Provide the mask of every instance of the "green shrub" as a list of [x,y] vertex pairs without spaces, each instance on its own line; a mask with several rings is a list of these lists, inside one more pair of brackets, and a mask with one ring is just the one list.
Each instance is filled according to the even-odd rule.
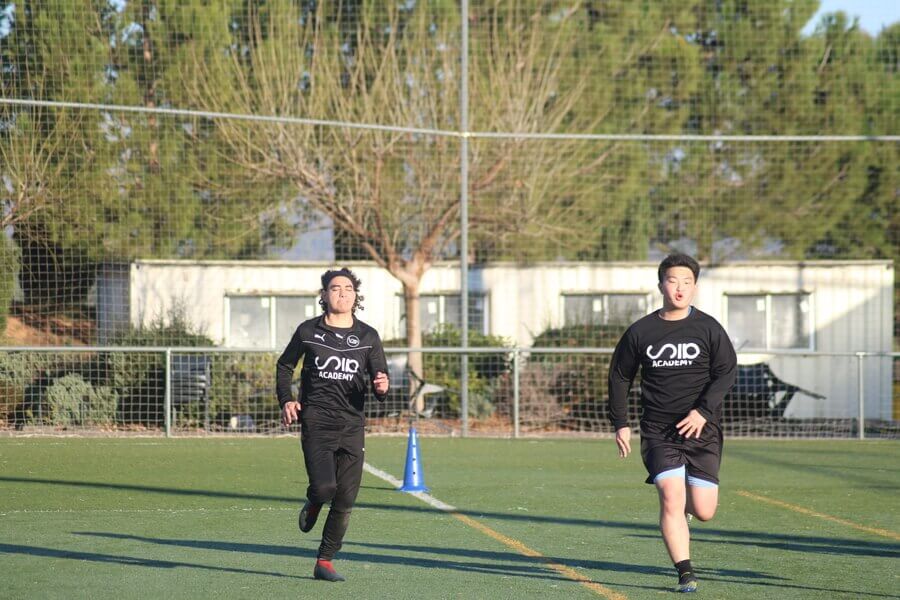
[[[546,407],[532,406],[531,410],[537,414],[552,415],[560,425],[582,430],[603,429],[607,427],[607,380],[611,354],[583,354],[532,353],[522,368],[523,376],[534,377],[543,381],[543,395],[551,404]],[[627,325],[577,325],[558,328],[549,328],[534,338],[533,347],[562,348],[613,348],[627,329]],[[539,364],[552,368],[536,369]]]
[[8,422],[13,421],[19,424],[33,421],[40,413],[39,407],[28,401],[28,392],[35,383],[47,378],[54,363],[53,357],[49,353],[31,352],[0,352],[0,420]]
[[[121,420],[127,423],[137,423],[150,426],[159,426],[163,421],[163,410],[165,399],[165,356],[160,352],[111,352],[104,355],[104,372],[108,373],[108,384],[118,395]],[[166,318],[157,318],[147,326],[132,327],[118,335],[113,341],[113,345],[139,347],[205,347],[214,345],[213,341],[201,333],[186,319],[183,307],[175,306]]]
[[251,415],[258,426],[275,426],[281,416],[274,385],[277,357],[270,353],[258,353],[248,354],[228,353],[214,356],[212,367],[212,382],[210,408],[210,420],[212,424],[224,427],[233,415]]
[[[604,325],[597,324],[593,325],[573,325],[557,328],[548,328],[535,337],[532,346],[537,347],[578,347],[613,348],[627,329],[628,325]],[[550,360],[561,355],[545,354],[540,356]]]
[[[469,368],[480,378],[486,380],[492,380],[510,371],[512,366],[511,353],[501,353],[481,354],[477,353],[469,355]],[[458,328],[448,325],[443,325],[428,333],[423,338],[423,345],[433,347],[452,347],[457,348],[462,345],[461,332]],[[469,347],[495,347],[512,348],[512,342],[500,336],[487,335],[474,331],[469,331]],[[432,354],[431,358],[451,358],[458,366],[459,362],[459,355],[438,355]],[[428,358],[426,356],[426,374],[428,371],[427,362]],[[456,373],[460,372],[457,366]]]
[[[510,352],[485,354],[470,354],[468,364],[468,415],[477,418],[486,418],[492,416],[495,410],[493,398],[498,385],[498,380],[508,374],[513,366]],[[427,353],[423,356],[423,378],[429,383],[445,387],[446,402],[441,411],[448,417],[459,416],[461,412],[461,358],[459,354]],[[423,345],[427,347],[444,347],[457,348],[461,346],[461,330],[450,325],[443,325],[423,335]],[[472,330],[469,334],[469,347],[512,347],[511,341],[499,336],[486,335]],[[385,342],[385,346],[406,346],[406,340],[390,340]]]
[[117,407],[117,394],[107,386],[101,386],[96,388],[77,374],[69,374],[55,380],[46,390],[46,400],[49,410],[50,423],[56,426],[67,427],[75,425],[109,425],[115,422]]
[[[566,408],[562,406],[555,390],[559,372],[566,370],[566,365],[559,363],[548,363],[537,361],[532,361],[523,365],[519,373],[520,382],[519,389],[519,417],[520,425],[529,430],[553,430],[563,426],[570,417]],[[513,387],[513,377],[507,377],[501,380],[495,395],[495,404],[498,414],[505,417],[512,417],[514,410],[513,406],[515,393]]]

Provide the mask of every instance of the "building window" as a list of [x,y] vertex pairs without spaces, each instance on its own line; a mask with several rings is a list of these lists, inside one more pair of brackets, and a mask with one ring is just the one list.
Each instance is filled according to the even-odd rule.
[[756,350],[797,349],[814,350],[811,302],[810,294],[775,294],[727,295],[727,329],[737,351]]
[[275,348],[282,349],[286,347],[298,325],[302,322],[314,317],[322,312],[318,302],[319,296],[278,296],[273,298],[275,319],[274,327],[275,335]]
[[258,295],[254,296],[227,296],[228,316],[228,330],[226,338],[226,345],[231,347],[248,348],[271,348],[282,349],[287,346],[297,326],[303,321],[313,317],[319,313],[318,296],[289,296]]
[[[460,294],[421,294],[420,299],[420,324],[423,332],[432,331],[442,325],[451,325],[457,329],[461,329],[462,311]],[[476,331],[486,335],[489,333],[487,302],[487,296],[479,293],[469,293],[469,331]],[[401,312],[401,319],[405,319],[406,311],[405,304],[401,296],[400,302]]]
[[564,314],[564,325],[628,325],[649,313],[650,299],[649,294],[578,294],[563,294]]

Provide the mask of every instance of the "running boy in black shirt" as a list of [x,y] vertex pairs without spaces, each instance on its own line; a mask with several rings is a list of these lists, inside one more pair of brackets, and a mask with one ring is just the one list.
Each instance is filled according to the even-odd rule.
[[[360,281],[348,268],[326,271],[321,278],[320,304],[325,314],[301,323],[278,361],[276,377],[277,396],[282,409],[282,422],[287,426],[299,419],[301,426],[301,442],[308,479],[307,500],[299,515],[299,528],[304,532],[311,531],[324,503],[331,502],[314,570],[314,578],[332,581],[344,581],[330,562],[341,546],[361,481],[364,459],[364,405],[368,381],[371,380],[377,398],[383,399],[388,390],[387,366],[380,337],[373,328],[355,318],[355,311],[362,308],[363,297],[358,294]],[[303,357],[299,402],[292,397],[291,381],[296,366]]]
[[620,457],[625,458],[630,452],[631,431],[627,416],[627,396],[639,367],[641,371],[641,455],[649,475],[646,482],[656,484],[660,504],[660,528],[665,545],[679,575],[678,592],[692,592],[697,590],[697,580],[690,563],[690,537],[686,513],[704,521],[711,519],[716,512],[718,496],[718,476],[723,440],[719,424],[723,399],[734,384],[736,373],[736,354],[726,332],[715,319],[691,306],[700,270],[698,263],[688,255],[676,254],[664,258],[658,269],[659,288],[663,296],[663,308],[633,323],[616,346],[609,372],[610,417],[614,427]]

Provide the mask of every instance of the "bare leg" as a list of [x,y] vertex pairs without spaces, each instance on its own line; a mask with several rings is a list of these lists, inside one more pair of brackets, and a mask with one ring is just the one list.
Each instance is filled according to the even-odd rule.
[[659,496],[660,506],[660,528],[664,542],[673,564],[690,558],[690,534],[685,514],[687,498],[686,484],[684,477],[669,477],[659,480],[656,484]]
[[688,485],[686,501],[687,512],[692,513],[699,521],[707,521],[713,518],[717,510],[718,492],[718,486],[712,487],[701,487]]

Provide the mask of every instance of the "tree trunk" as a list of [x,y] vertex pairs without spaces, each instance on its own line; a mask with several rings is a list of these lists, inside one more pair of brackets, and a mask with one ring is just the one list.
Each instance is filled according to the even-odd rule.
[[[406,333],[407,347],[418,348],[422,346],[422,335],[420,317],[420,302],[419,291],[420,279],[405,278],[402,280],[406,313]],[[415,408],[416,413],[424,412],[424,396],[417,395],[418,388],[424,378],[423,361],[423,356],[421,352],[409,352],[408,357],[408,365],[410,372],[415,376],[410,378],[410,397],[416,397]]]

